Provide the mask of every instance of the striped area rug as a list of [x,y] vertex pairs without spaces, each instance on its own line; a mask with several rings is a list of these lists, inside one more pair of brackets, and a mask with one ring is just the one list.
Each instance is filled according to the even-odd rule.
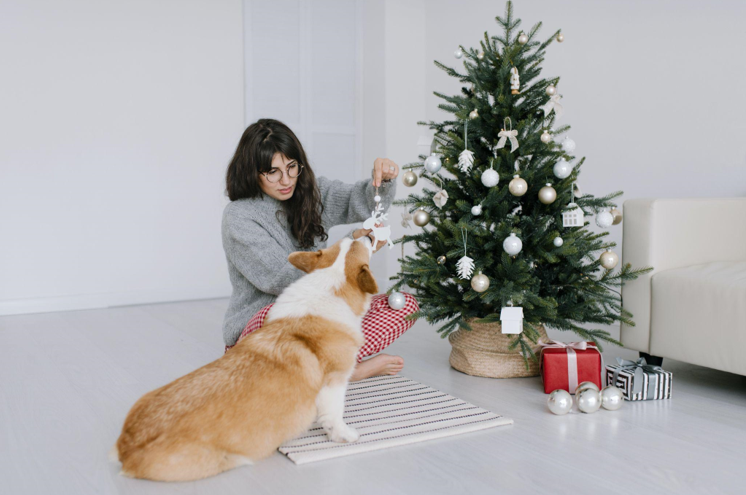
[[347,390],[344,420],[361,435],[357,442],[346,444],[331,442],[318,424],[314,423],[306,433],[282,445],[278,450],[297,464],[301,464],[459,434],[513,423],[512,419],[503,417],[413,380],[400,376],[374,377],[351,384]]

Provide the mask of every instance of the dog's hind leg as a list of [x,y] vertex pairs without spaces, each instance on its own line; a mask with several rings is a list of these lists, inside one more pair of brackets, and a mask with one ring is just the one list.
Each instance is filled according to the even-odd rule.
[[319,423],[327,434],[330,440],[337,442],[355,442],[359,437],[357,431],[345,423],[343,418],[345,394],[346,391],[347,379],[326,384],[320,391],[316,399]]

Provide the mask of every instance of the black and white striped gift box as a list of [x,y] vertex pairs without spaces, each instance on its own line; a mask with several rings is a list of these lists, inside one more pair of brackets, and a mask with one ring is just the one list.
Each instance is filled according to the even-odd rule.
[[649,400],[670,399],[672,386],[672,373],[664,370],[656,372],[643,372],[643,378],[641,392],[636,393],[632,393],[635,369],[624,369],[620,370],[615,384],[613,383],[615,371],[621,367],[618,365],[606,365],[606,385],[615,385],[623,391],[624,398],[631,401],[644,400]]

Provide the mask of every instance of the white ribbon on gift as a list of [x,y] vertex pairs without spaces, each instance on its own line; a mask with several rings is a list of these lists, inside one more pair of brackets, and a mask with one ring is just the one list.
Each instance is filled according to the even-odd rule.
[[[569,393],[573,394],[578,386],[578,380],[577,357],[575,350],[585,350],[589,348],[595,349],[601,357],[600,379],[599,383],[604,384],[603,375],[605,368],[602,355],[595,344],[583,341],[581,342],[574,342],[566,343],[549,339],[539,339],[538,344],[542,347],[541,352],[548,348],[565,348],[567,353],[568,361],[568,385]],[[540,363],[543,362],[540,355]]]
[[561,117],[563,111],[563,107],[560,103],[561,96],[558,94],[554,94],[556,95],[551,96],[549,101],[541,107],[546,117],[553,110],[554,110],[557,118]]
[[517,129],[511,130],[507,130],[503,129],[497,134],[500,139],[497,144],[496,149],[500,149],[504,147],[507,139],[510,139],[511,145],[511,152],[515,151],[519,146],[518,142],[516,138],[518,133]]

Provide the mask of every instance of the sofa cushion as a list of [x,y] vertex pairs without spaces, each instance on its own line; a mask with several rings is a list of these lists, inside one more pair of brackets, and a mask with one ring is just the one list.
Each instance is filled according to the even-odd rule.
[[746,375],[746,262],[712,262],[657,272],[652,278],[651,331],[650,353],[717,369]]

